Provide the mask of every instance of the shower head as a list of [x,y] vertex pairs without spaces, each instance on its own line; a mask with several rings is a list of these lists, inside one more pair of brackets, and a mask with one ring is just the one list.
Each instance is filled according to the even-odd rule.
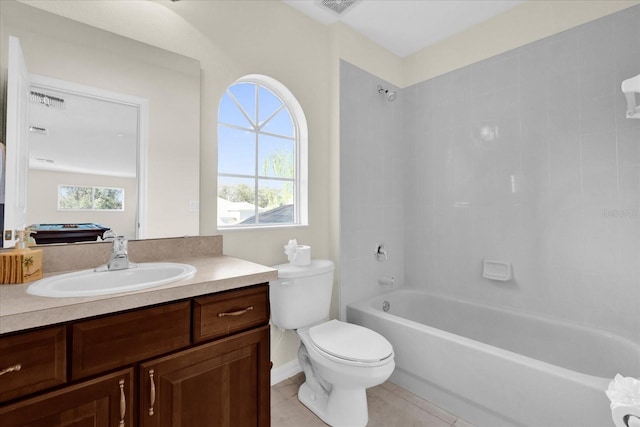
[[377,88],[379,94],[384,94],[389,102],[393,102],[396,98],[397,96],[397,92],[392,90],[386,89],[385,89],[380,85],[378,85]]

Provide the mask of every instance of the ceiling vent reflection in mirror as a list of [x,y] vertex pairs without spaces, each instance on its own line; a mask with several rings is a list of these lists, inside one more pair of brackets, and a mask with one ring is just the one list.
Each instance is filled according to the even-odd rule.
[[64,99],[50,95],[44,94],[39,92],[31,91],[30,94],[30,98],[32,102],[41,104],[47,107],[51,107],[60,109],[64,109],[65,105]]
[[34,126],[30,126],[29,129],[30,132],[42,135],[47,135],[48,133],[47,129],[45,128]]
[[349,8],[353,8],[352,7],[361,0],[317,0],[316,3],[320,6],[327,8],[336,13],[341,14]]

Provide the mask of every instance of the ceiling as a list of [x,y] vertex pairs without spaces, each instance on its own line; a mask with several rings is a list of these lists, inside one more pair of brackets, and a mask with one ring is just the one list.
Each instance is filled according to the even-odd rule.
[[135,178],[137,165],[138,127],[138,107],[97,98],[48,89],[41,89],[36,87],[33,91],[63,100],[63,108],[55,105],[48,106],[31,99],[29,111],[30,128],[29,139],[29,168],[34,169]]
[[[315,20],[326,25],[341,22],[381,46],[401,57],[409,56],[428,46],[438,42],[502,13],[526,0],[359,0],[340,14],[321,5],[322,0],[281,0],[287,4]],[[347,0],[329,0],[335,3],[340,3]]]

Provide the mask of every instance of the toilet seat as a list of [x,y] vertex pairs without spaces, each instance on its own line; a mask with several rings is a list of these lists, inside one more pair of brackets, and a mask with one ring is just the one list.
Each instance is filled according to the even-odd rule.
[[390,343],[381,335],[374,331],[361,326],[336,320],[332,320],[310,328],[309,333],[310,340],[315,349],[324,356],[339,363],[362,366],[376,366],[385,364],[393,359],[393,349]]

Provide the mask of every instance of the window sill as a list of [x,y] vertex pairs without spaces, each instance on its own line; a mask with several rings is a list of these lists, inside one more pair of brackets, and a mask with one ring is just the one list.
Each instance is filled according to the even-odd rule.
[[274,224],[272,225],[252,225],[237,227],[239,226],[232,226],[228,227],[218,226],[217,230],[221,232],[225,232],[232,231],[232,232],[239,231],[249,231],[266,230],[283,229],[304,228],[309,227],[309,224],[280,224],[276,225]]

